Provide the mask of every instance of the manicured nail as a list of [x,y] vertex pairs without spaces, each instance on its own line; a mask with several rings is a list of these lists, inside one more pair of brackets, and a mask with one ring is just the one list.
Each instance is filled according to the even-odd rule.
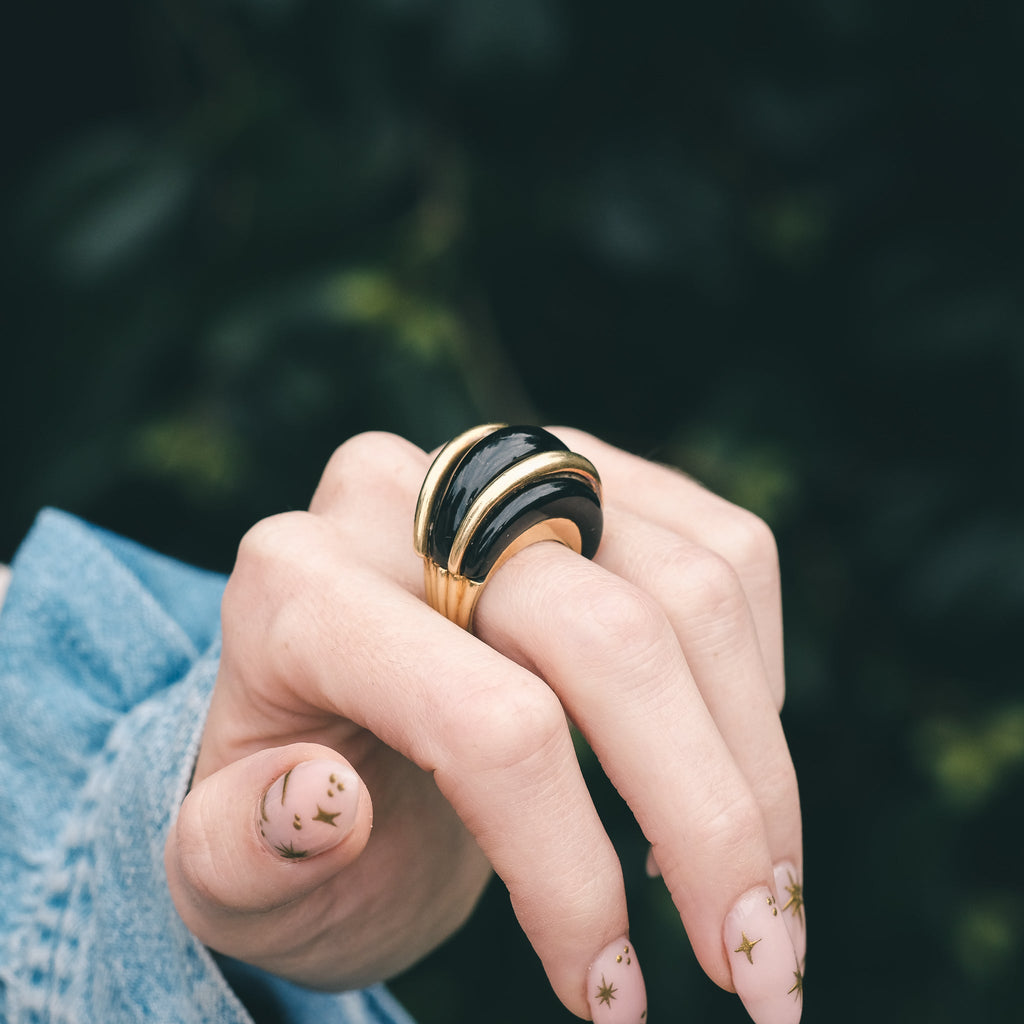
[[644,980],[631,942],[624,938],[610,944],[601,951],[588,969],[587,996],[594,1024],[643,1024],[647,1019],[647,1004]]
[[655,879],[660,878],[662,873],[655,857],[653,847],[648,849],[645,865],[646,876],[651,879]]
[[786,923],[774,896],[767,887],[758,887],[741,897],[725,919],[723,934],[736,991],[755,1024],[797,1024],[801,1016],[803,996],[803,977]]
[[358,778],[352,769],[330,760],[314,760],[300,763],[277,779],[266,792],[260,804],[258,822],[261,835],[272,850],[284,859],[303,859],[324,852],[342,841],[354,824],[360,791]]
[[781,861],[774,868],[775,889],[779,898],[779,911],[785,922],[802,970],[805,962],[807,938],[803,893],[802,877],[791,861]]

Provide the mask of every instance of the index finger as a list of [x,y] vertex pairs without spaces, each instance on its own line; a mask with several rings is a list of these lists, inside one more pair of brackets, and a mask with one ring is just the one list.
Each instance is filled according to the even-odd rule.
[[[237,630],[232,649],[253,660],[246,670],[275,676],[268,687],[276,696],[291,691],[298,707],[316,708],[363,727],[430,773],[508,887],[517,917],[540,958],[557,995],[573,1013],[615,1024],[637,1023],[646,1003],[638,964],[629,939],[622,869],[584,783],[563,706],[544,681],[440,616],[420,600],[423,573],[410,541],[412,514],[427,456],[402,442],[379,438],[362,440],[336,460],[310,514],[293,513],[267,526],[248,542],[261,544],[262,554],[248,553],[277,584],[261,588],[282,597],[266,616],[243,607],[230,614]],[[390,486],[374,486],[373,474],[387,472]]]

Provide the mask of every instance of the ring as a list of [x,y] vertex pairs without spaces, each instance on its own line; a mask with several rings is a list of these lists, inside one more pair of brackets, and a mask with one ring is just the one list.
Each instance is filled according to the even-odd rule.
[[475,606],[488,579],[508,558],[532,544],[545,540],[556,540],[589,559],[596,554],[602,534],[601,483],[595,467],[585,457],[571,451],[553,435],[539,427],[487,424],[461,433],[442,448],[426,474],[417,503],[414,526],[415,551],[423,558],[427,603],[461,627],[471,631]]

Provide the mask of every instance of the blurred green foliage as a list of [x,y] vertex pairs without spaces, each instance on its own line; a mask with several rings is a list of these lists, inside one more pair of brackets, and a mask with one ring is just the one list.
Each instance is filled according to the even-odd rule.
[[[3,400],[0,404],[0,557],[9,557],[39,505],[55,503],[184,558],[228,570],[238,536],[257,517],[305,504],[331,448],[360,429],[393,429],[428,447],[483,419],[574,422],[651,457],[673,462],[770,520],[779,540],[784,567],[790,695],[784,719],[803,784],[811,939],[806,1020],[1018,1021],[1024,918],[1021,862],[1024,760],[1020,626],[1024,618],[1023,352],[1024,94],[1020,57],[1024,17],[1015,5],[799,0],[778,4],[498,0],[160,0],[84,5],[58,1],[9,11],[2,205]],[[564,1020],[496,885],[465,932],[395,985],[424,1024]],[[663,887],[643,878],[644,843],[612,790],[589,764],[596,800],[624,859],[635,937],[649,980],[652,1019],[743,1020],[738,1004],[700,977]]]

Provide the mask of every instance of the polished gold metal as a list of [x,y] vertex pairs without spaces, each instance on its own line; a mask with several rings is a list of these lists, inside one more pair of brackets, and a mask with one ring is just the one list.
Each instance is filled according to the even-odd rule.
[[447,443],[440,451],[430,467],[422,485],[417,504],[414,522],[414,546],[418,554],[427,558],[428,547],[427,542],[433,504],[439,484],[461,460],[466,453],[479,441],[506,424],[500,423],[493,423],[480,426],[466,431]]
[[424,575],[427,603],[461,628],[470,630],[477,601],[483,589],[483,583],[450,573],[427,557],[424,567]]

